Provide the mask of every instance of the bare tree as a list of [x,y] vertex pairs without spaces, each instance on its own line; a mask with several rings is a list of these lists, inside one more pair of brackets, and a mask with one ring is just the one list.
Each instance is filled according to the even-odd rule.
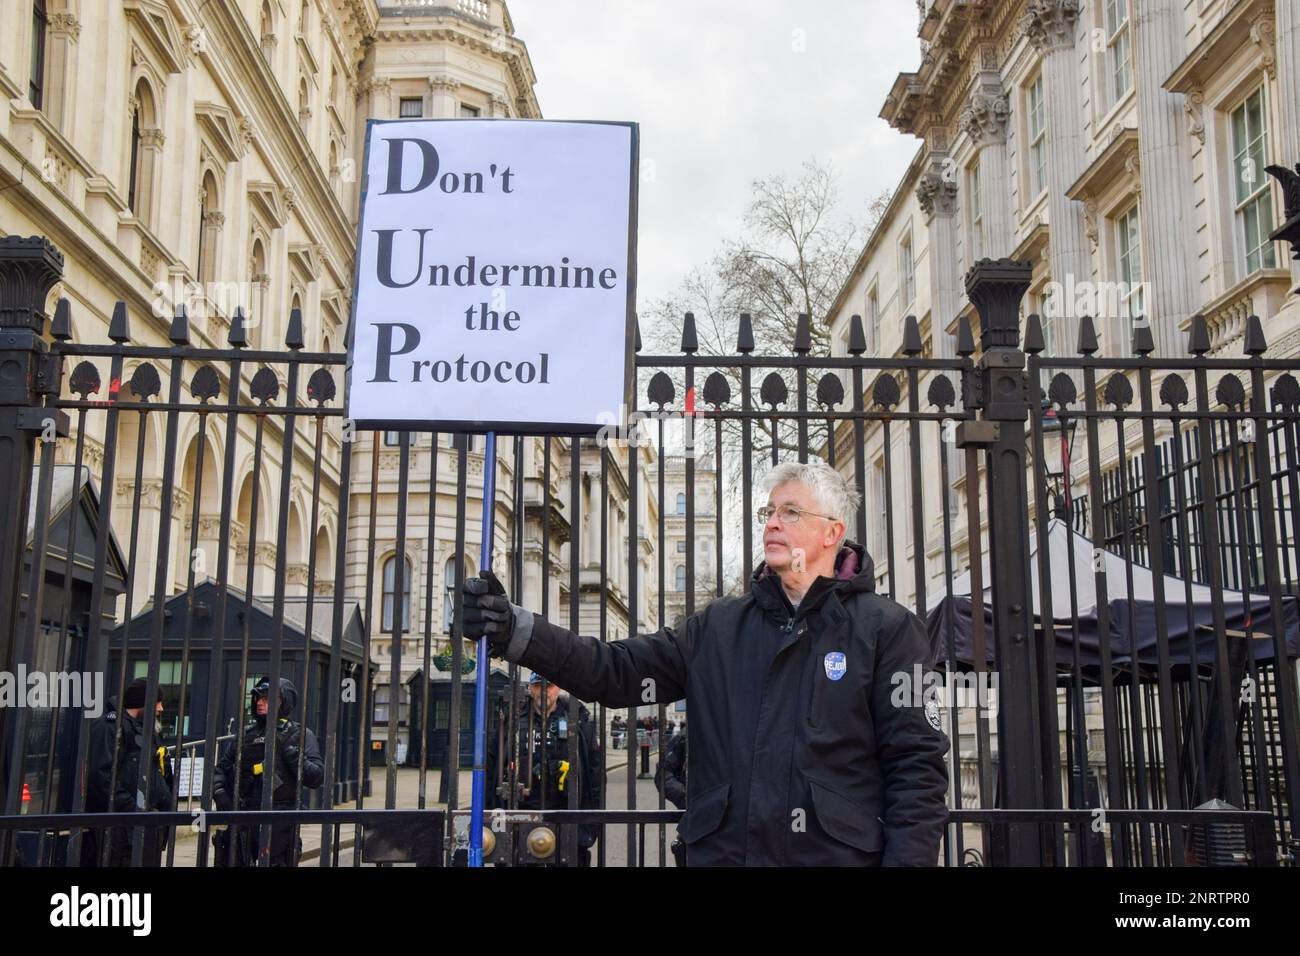
[[[753,182],[751,199],[735,237],[725,240],[711,261],[691,271],[672,294],[649,304],[640,317],[645,352],[670,355],[679,351],[684,314],[694,314],[699,355],[735,355],[741,314],[750,314],[756,354],[791,355],[800,314],[808,314],[813,355],[830,355],[830,331],[825,317],[848,278],[866,239],[882,217],[891,197],[887,190],[873,198],[861,218],[839,213],[835,174],[829,165],[810,159],[795,179],[776,174]],[[743,437],[740,422],[728,420],[723,430],[723,478],[731,508],[739,502]],[[755,419],[747,453],[760,457],[760,449],[771,449],[774,440],[770,420]],[[781,426],[775,436],[777,457],[790,458],[797,449],[796,428]],[[696,453],[712,463],[714,453],[712,428],[698,427]],[[719,368],[729,387],[731,408],[740,405],[741,376],[737,369]],[[765,373],[753,375],[751,401],[756,408]],[[727,562],[726,579],[744,576],[738,559]],[[795,376],[778,371],[794,401]],[[676,375],[676,407],[683,407],[682,378]],[[696,388],[702,390],[708,371],[696,376]],[[705,413],[708,407],[697,397],[696,408]],[[817,375],[809,375],[810,390],[816,388]],[[644,408],[646,379],[639,383]],[[734,519],[752,520],[736,513]]]

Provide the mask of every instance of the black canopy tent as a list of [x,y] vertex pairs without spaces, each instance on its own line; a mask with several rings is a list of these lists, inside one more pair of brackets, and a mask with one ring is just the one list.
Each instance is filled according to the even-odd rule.
[[[1077,656],[1082,674],[1096,680],[1100,666],[1100,631],[1097,568],[1104,569],[1106,606],[1109,612],[1108,640],[1113,668],[1122,674],[1133,670],[1135,650],[1140,680],[1153,675],[1158,664],[1155,587],[1155,577],[1150,568],[1136,563],[1127,566],[1122,556],[1098,547],[1088,538],[1070,530],[1061,519],[1051,519],[1047,530],[1049,589],[1058,672],[1069,674]],[[1205,671],[1214,661],[1216,634],[1213,626],[1212,591],[1208,586],[1164,574],[1164,597],[1170,664],[1175,671],[1188,672],[1194,655],[1199,669]],[[972,631],[971,577],[968,571],[954,579],[950,595],[944,588],[931,599],[926,622],[936,665],[949,661],[949,637],[952,643],[952,666],[968,670],[975,661]],[[1274,663],[1274,621],[1268,594],[1222,589],[1225,629],[1231,646],[1239,642],[1242,648],[1231,655],[1246,660],[1246,635],[1257,665]],[[1295,596],[1282,597],[1282,621],[1289,660],[1300,658],[1300,614]],[[1031,536],[1029,559],[1035,629],[1041,640],[1045,627],[1042,616],[1037,534]],[[983,594],[987,659],[992,665],[994,648],[991,585],[986,584]],[[992,582],[987,555],[983,564],[983,581]]]

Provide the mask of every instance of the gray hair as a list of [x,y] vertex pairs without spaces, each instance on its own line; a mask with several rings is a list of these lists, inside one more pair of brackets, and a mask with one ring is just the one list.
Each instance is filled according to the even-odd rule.
[[808,487],[822,512],[843,522],[846,530],[840,544],[847,535],[847,530],[855,518],[860,499],[850,480],[819,458],[814,458],[807,463],[787,462],[773,467],[761,480],[762,493],[769,495],[777,486],[791,482],[799,482]]

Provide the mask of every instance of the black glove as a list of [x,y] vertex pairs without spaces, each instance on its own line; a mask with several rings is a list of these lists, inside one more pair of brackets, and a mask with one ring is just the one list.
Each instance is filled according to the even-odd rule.
[[468,640],[486,636],[493,651],[502,652],[509,643],[514,627],[514,615],[502,584],[490,570],[481,576],[467,579],[464,584],[464,635]]
[[286,743],[277,748],[277,752],[278,756],[282,762],[288,776],[292,777],[296,776],[300,752],[298,747],[290,743]]

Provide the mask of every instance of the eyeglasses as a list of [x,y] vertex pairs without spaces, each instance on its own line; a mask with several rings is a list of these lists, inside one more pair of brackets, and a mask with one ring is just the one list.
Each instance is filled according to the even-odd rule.
[[786,504],[775,508],[768,506],[760,507],[756,512],[757,521],[765,526],[774,514],[779,518],[782,524],[795,524],[805,515],[824,518],[833,521],[839,520],[832,516],[804,510],[792,505]]

